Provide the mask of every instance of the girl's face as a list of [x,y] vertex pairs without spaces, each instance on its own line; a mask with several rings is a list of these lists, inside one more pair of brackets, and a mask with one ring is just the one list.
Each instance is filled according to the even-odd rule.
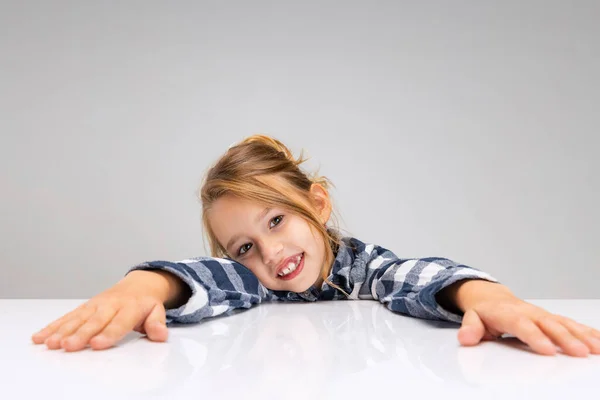
[[[314,284],[319,288],[323,280],[320,276],[326,255],[326,247],[317,231],[301,217],[279,207],[268,209],[263,205],[230,195],[224,195],[214,202],[208,217],[210,225],[218,241],[227,251],[229,257],[250,269],[264,286],[272,290],[283,290],[297,292],[303,292]],[[319,210],[323,224],[328,220],[330,211],[327,193],[317,184],[311,190],[322,202],[323,208]],[[295,271],[290,267],[288,275],[281,276],[289,266],[290,259],[296,267]],[[302,256],[299,264],[296,263],[296,256]]]

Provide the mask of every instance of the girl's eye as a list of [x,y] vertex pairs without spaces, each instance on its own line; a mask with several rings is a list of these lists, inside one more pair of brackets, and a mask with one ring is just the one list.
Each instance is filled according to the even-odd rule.
[[[279,218],[280,217],[282,217],[278,220],[281,221],[282,218],[283,220],[283,215],[278,215],[280,216],[277,216],[272,219],[271,220],[270,222],[275,220]],[[276,225],[277,225],[280,223],[278,222]]]
[[[270,222],[275,221],[273,220],[277,220],[279,221],[275,224],[278,225],[279,225],[284,216],[282,214],[271,219]],[[249,249],[243,252],[239,251],[238,252],[238,257],[243,255],[246,254]],[[248,242],[240,247],[240,250],[244,248],[246,245],[250,245],[249,244]]]

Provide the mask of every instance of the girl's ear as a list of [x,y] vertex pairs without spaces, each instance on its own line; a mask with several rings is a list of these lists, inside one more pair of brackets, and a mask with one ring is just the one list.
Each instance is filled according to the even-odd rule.
[[310,190],[311,196],[313,200],[313,204],[321,217],[322,223],[325,224],[329,219],[331,212],[331,203],[328,192],[320,184],[312,183]]

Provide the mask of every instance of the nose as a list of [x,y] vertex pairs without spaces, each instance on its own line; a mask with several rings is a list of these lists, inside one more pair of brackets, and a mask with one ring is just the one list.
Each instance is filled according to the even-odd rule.
[[262,249],[262,255],[264,264],[276,267],[279,262],[281,261],[283,245],[277,241],[272,241],[268,242],[264,242]]

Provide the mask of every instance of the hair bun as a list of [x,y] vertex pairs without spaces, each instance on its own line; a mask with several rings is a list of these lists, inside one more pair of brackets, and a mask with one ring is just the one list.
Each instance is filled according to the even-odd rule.
[[298,165],[306,161],[306,159],[303,159],[303,150],[300,156],[297,160],[293,154],[287,146],[277,139],[273,137],[261,134],[255,134],[248,137],[239,142],[236,146],[246,145],[252,143],[258,143],[269,147],[275,150],[284,154],[286,158],[296,165]]

